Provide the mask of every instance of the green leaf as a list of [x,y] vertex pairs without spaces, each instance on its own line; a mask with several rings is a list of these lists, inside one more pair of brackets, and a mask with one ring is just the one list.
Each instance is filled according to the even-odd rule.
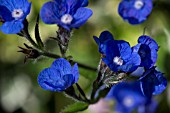
[[73,104],[68,106],[63,110],[62,109],[61,113],[77,113],[77,112],[86,110],[88,108],[88,104],[87,103],[77,102]]
[[38,44],[41,49],[43,49],[44,45],[41,39],[39,31],[39,14],[37,17],[35,28],[35,37]]

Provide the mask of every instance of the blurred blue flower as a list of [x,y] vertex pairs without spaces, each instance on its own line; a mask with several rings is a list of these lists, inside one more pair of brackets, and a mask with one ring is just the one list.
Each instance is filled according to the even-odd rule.
[[148,98],[145,96],[143,94],[140,87],[140,83],[137,81],[133,82],[131,82],[127,83],[123,82],[116,85],[112,87],[110,91],[106,97],[106,99],[115,99],[116,101],[115,109],[114,110],[119,113],[131,113],[136,110],[139,113],[154,113],[157,106],[157,103],[149,98]]
[[152,5],[152,0],[122,0],[120,4],[119,3],[118,12],[123,19],[127,21],[131,24],[139,24],[145,21],[151,12],[152,11],[153,3]]
[[66,90],[69,87],[75,83],[78,82],[79,75],[78,66],[79,65],[75,64],[74,65],[72,68],[69,62],[63,58],[58,58],[60,59],[55,60],[52,64],[50,68],[47,68],[45,69],[41,72],[40,73],[38,77],[38,82],[41,87],[46,90],[55,91],[59,92],[62,91]]
[[167,84],[167,80],[166,79],[163,75],[164,74],[160,72],[155,69],[155,67],[150,68],[152,69],[146,70],[146,72],[140,77],[139,81],[140,80],[141,87],[142,91],[145,96],[150,97],[153,95],[157,95],[162,93],[166,88]]
[[140,64],[141,62],[140,57],[137,52],[133,52],[128,42],[121,40],[109,40],[106,45],[106,50],[105,48],[106,52],[105,57],[101,59],[107,64],[105,65],[108,65],[111,70],[115,72],[121,71],[126,72],[131,72],[137,69],[137,68]]
[[15,34],[20,32],[24,27],[23,22],[26,17],[30,12],[31,7],[31,3],[28,2],[28,0],[0,0],[0,19],[3,23],[1,27],[0,25],[0,29],[3,33],[8,34]]
[[72,28],[78,28],[84,24],[92,14],[93,13],[91,9],[85,8],[84,7],[88,5],[88,0],[55,0],[48,2],[44,4],[40,12],[41,19],[42,19],[44,23],[49,24],[57,24],[62,27],[68,30],[70,30]]
[[140,66],[145,67],[147,69],[151,68],[152,67],[153,67],[156,62],[157,58],[157,52],[159,47],[158,46],[158,45],[155,40],[154,40],[150,37],[145,35],[141,35],[143,36],[140,36],[138,40],[138,44],[137,45],[133,47],[133,51],[138,52],[138,54],[139,54],[141,58],[141,62]]
[[99,51],[101,54],[105,54],[106,52],[106,46],[108,41],[113,40],[113,38],[112,34],[108,31],[104,31],[100,34],[99,38],[95,36],[93,36],[94,39],[96,43],[97,43],[99,47]]
[[157,101],[156,101],[153,99],[144,105],[139,106],[137,110],[138,112],[139,113],[155,113],[158,107],[158,105]]

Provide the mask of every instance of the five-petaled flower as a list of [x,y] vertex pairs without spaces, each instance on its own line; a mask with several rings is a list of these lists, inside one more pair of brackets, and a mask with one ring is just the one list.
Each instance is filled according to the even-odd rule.
[[102,32],[99,39],[96,38],[98,37],[94,37],[95,40],[99,46],[99,51],[105,56],[102,59],[105,63],[112,71],[116,72],[120,71],[125,72],[131,72],[137,69],[141,62],[139,54],[137,52],[133,52],[128,42],[127,42],[123,40],[114,40],[112,36],[108,31],[103,31],[105,32]]
[[27,0],[0,0],[0,18],[1,22],[3,22],[2,26],[0,26],[0,29],[3,33],[8,34],[15,34],[20,32],[24,27],[23,22],[28,14],[30,13],[31,6],[31,2],[30,4]]
[[148,36],[144,35],[143,35],[141,36],[140,36],[138,40],[138,44],[137,45],[133,47],[133,51],[138,52],[138,54],[139,54],[141,58],[141,62],[140,66],[142,67],[142,66],[147,69],[152,68],[156,62],[157,60],[157,52],[159,48],[157,42],[155,40]]
[[40,12],[41,19],[42,19],[44,23],[49,24],[57,24],[62,27],[68,30],[70,30],[72,28],[78,28],[84,24],[92,14],[92,10],[84,7],[88,5],[88,0],[54,0],[49,2],[48,2],[44,4]]
[[140,77],[139,81],[140,80],[141,87],[142,91],[145,96],[150,97],[153,95],[157,95],[162,93],[166,88],[167,84],[167,80],[166,79],[163,75],[164,74],[160,72],[155,69],[155,67],[150,68],[152,69],[146,70],[146,72]]
[[118,12],[123,19],[127,21],[131,24],[139,24],[145,21],[151,12],[152,11],[153,3],[152,5],[152,0],[121,0],[123,1],[119,4],[118,11]]
[[128,82],[130,83],[123,82],[116,85],[112,87],[107,96],[106,95],[106,99],[115,99],[116,101],[115,109],[116,113],[131,113],[135,111],[136,109],[137,113],[154,113],[157,107],[157,102],[154,100],[145,96],[142,92],[140,87],[140,83],[137,81],[134,82]]
[[40,73],[38,77],[38,82],[41,87],[46,90],[55,91],[60,92],[65,90],[71,86],[75,83],[79,82],[78,81],[79,76],[78,65],[76,64],[75,63],[73,67],[72,68],[69,62],[63,58],[58,58],[60,59],[55,60],[52,64],[50,68],[47,68],[45,69],[41,72]]

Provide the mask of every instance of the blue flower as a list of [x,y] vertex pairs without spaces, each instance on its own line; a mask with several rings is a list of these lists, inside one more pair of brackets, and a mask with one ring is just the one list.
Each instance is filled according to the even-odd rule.
[[54,0],[49,2],[48,2],[44,4],[40,12],[40,15],[44,23],[49,24],[57,24],[62,27],[68,30],[70,30],[72,28],[78,28],[84,24],[92,14],[92,10],[84,7],[88,5],[88,0]]
[[107,42],[106,47],[106,54],[104,58],[101,59],[106,63],[104,64],[108,65],[111,70],[115,72],[121,71],[126,72],[131,72],[137,69],[137,68],[140,64],[140,61],[141,63],[140,57],[137,52],[133,52],[128,42],[121,40],[111,40]]
[[167,81],[165,77],[164,78],[163,73],[159,72],[160,71],[155,70],[155,67],[150,68],[152,69],[146,70],[146,72],[140,77],[139,81],[140,80],[141,87],[143,94],[147,96],[147,97],[151,97],[152,95],[156,95],[160,94],[165,90],[167,85]]
[[155,113],[158,107],[158,105],[157,100],[156,102],[153,98],[152,100],[144,105],[139,106],[137,110],[138,112],[139,113]]
[[[143,95],[143,94],[140,87],[140,83],[137,81],[133,82],[128,82],[130,83],[123,82],[116,85],[112,87],[108,94],[107,93],[106,99],[115,99],[116,101],[116,103],[115,108],[116,112],[121,113],[131,113],[135,110],[139,111],[138,112],[138,113],[142,113],[143,110],[145,108],[145,112],[143,112],[144,113],[153,113],[155,108],[156,108],[155,103],[155,101],[152,101],[151,98],[149,98]],[[151,112],[146,112],[146,111],[150,111]]]
[[143,36],[140,36],[138,40],[138,44],[137,45],[133,47],[133,51],[138,52],[138,54],[139,54],[141,58],[141,62],[140,66],[142,66],[146,68],[147,69],[151,68],[152,67],[153,67],[156,62],[157,58],[157,52],[159,47],[158,46],[158,45],[155,40],[154,40],[150,37],[145,35],[141,35]]
[[153,3],[152,5],[152,0],[122,0],[122,1],[119,5],[118,12],[123,19],[127,21],[131,24],[139,24],[145,21],[151,12],[152,11]]
[[99,47],[99,51],[101,54],[105,54],[106,52],[106,46],[108,41],[113,40],[113,36],[112,35],[109,31],[104,31],[100,34],[99,38],[95,36],[93,36],[94,40],[95,40]]
[[30,3],[26,0],[0,0],[0,19],[3,23],[1,27],[0,25],[0,29],[3,33],[8,34],[15,34],[20,32],[24,27],[23,22],[26,17],[30,12],[31,7],[31,3]]
[[72,68],[69,62],[63,58],[58,58],[60,59],[55,60],[52,64],[50,68],[47,68],[45,69],[41,72],[40,73],[38,77],[38,82],[41,87],[46,90],[55,91],[59,92],[62,91],[66,90],[68,88],[75,83],[78,82],[79,74],[78,68],[77,64],[74,64],[74,65]]

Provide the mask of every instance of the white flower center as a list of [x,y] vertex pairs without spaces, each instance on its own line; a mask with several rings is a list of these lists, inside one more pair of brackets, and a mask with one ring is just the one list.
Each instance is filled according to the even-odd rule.
[[64,14],[61,18],[61,22],[65,24],[71,24],[71,23],[73,19],[73,17],[69,14]]
[[125,97],[123,100],[123,104],[128,107],[130,107],[134,104],[134,100],[133,97],[129,96]]
[[24,14],[23,10],[21,9],[14,9],[12,13],[12,17],[16,19],[20,19]]
[[134,7],[137,9],[141,9],[143,7],[144,3],[140,0],[136,0],[135,4],[134,2]]
[[121,66],[122,64],[123,66],[123,60],[119,57],[115,56],[117,57],[114,57],[113,62],[116,64]]

